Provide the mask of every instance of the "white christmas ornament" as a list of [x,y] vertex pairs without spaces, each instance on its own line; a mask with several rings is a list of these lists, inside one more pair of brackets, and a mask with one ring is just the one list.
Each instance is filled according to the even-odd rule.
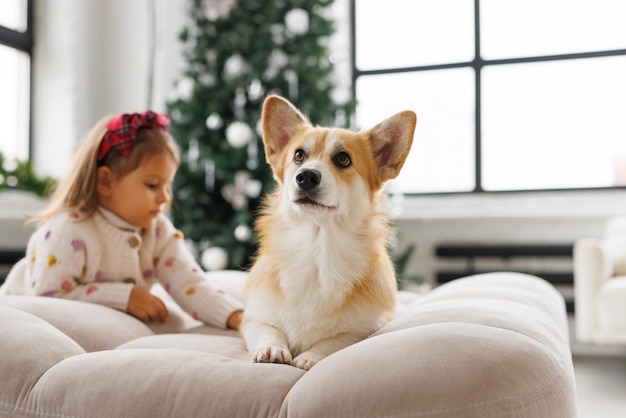
[[235,121],[228,126],[226,130],[226,138],[228,142],[232,147],[236,148],[240,148],[246,145],[254,139],[254,133],[250,126],[243,122]]
[[281,70],[289,64],[289,59],[287,55],[283,51],[278,49],[274,49],[270,54],[267,63],[267,67],[263,76],[268,79],[274,78],[278,73]]
[[212,64],[213,63],[216,61],[218,55],[217,50],[213,49],[210,49],[206,51],[204,56],[207,62]]
[[260,194],[262,189],[262,185],[261,181],[251,179],[247,181],[245,188],[245,195],[251,198],[255,198],[259,197]]
[[215,21],[221,19],[228,18],[232,10],[236,5],[236,0],[205,0],[205,15],[209,21]]
[[273,24],[270,28],[270,32],[273,40],[275,44],[280,45],[284,44],[285,40],[285,26],[277,23],[278,24]]
[[241,224],[236,227],[234,231],[234,235],[237,240],[241,242],[245,242],[246,241],[250,238],[252,233],[251,228],[244,224]]
[[264,89],[262,84],[260,80],[256,79],[254,79],[250,84],[248,88],[248,96],[251,101],[256,101],[262,98],[264,94]]
[[178,95],[178,99],[186,100],[190,99],[193,91],[194,85],[194,81],[190,78],[187,77],[180,80],[177,84],[176,90]]
[[198,78],[199,82],[205,86],[210,87],[214,86],[216,83],[216,77],[212,74],[206,73],[202,73]]
[[210,160],[206,160],[204,164],[205,176],[205,189],[211,192],[214,190],[216,178],[216,169],[214,161]]
[[200,155],[199,143],[198,143],[197,139],[193,138],[195,139],[190,140],[188,149],[187,154],[187,160],[191,170],[195,171],[198,166],[198,162]]
[[308,32],[309,28],[309,14],[304,9],[296,8],[289,11],[285,16],[285,24],[288,32],[295,35],[302,35]]
[[179,109],[172,109],[174,110],[170,111],[170,116],[171,120],[175,121],[179,121],[181,119],[182,115]]
[[261,181],[252,178],[251,174],[243,170],[235,172],[234,184],[229,184],[222,187],[221,193],[225,200],[229,202],[236,211],[245,210],[248,206],[248,198],[255,198],[259,197],[262,187]]
[[237,118],[243,118],[245,115],[245,108],[247,101],[246,93],[244,88],[241,87],[236,90],[235,97],[233,101],[234,113]]
[[222,119],[219,114],[215,113],[211,113],[207,118],[205,122],[207,128],[211,130],[215,130],[218,129],[222,127],[223,123]]
[[246,167],[250,170],[256,170],[260,164],[258,159],[259,155],[258,149],[258,145],[256,141],[251,141],[247,147],[247,156]]
[[235,54],[228,58],[224,65],[224,77],[228,80],[234,79],[243,75],[246,70],[246,64],[244,60],[241,55]]
[[19,164],[18,163],[17,159],[9,159],[11,158],[4,160],[3,163],[2,168],[7,171],[12,171],[16,170]]
[[228,264],[228,256],[226,252],[223,248],[219,247],[210,247],[203,251],[201,258],[201,262],[204,268],[208,270],[220,270],[226,268]]

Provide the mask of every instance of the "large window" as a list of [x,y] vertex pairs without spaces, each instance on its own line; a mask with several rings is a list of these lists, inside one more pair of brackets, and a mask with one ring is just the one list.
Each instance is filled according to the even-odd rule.
[[412,151],[399,178],[392,183],[392,190],[404,193],[424,193],[600,188],[626,186],[626,0],[352,0],[354,54],[353,65],[354,85],[357,102],[357,125],[367,128],[399,110],[412,109],[418,114],[418,124]]
[[18,159],[26,161],[29,157],[30,92],[30,57],[32,49],[32,0],[1,0],[0,5],[0,131],[0,152],[9,160]]

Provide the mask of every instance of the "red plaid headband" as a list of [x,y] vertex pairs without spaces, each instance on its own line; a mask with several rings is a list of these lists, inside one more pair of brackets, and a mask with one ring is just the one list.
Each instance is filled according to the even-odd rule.
[[138,129],[145,128],[160,130],[167,130],[170,125],[170,118],[165,114],[158,114],[151,111],[147,111],[143,113],[122,114],[110,121],[107,125],[107,131],[104,136],[101,143],[98,154],[98,161],[102,160],[109,152],[113,147],[123,156],[128,156],[132,150],[133,146],[135,142]]

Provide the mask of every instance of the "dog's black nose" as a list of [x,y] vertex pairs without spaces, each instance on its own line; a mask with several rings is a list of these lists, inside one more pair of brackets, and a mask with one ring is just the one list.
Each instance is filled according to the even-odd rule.
[[316,188],[320,184],[321,180],[321,174],[318,170],[308,169],[301,169],[296,175],[296,182],[300,188],[306,190],[310,190]]

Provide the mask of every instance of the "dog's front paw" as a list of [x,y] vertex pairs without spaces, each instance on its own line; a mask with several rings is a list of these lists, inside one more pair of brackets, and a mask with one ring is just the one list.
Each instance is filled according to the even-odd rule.
[[290,364],[292,360],[292,355],[288,348],[279,346],[270,346],[259,350],[255,352],[251,360],[256,363],[275,363]]
[[304,370],[307,371],[317,364],[320,359],[311,355],[310,353],[304,352],[291,361],[291,365]]

